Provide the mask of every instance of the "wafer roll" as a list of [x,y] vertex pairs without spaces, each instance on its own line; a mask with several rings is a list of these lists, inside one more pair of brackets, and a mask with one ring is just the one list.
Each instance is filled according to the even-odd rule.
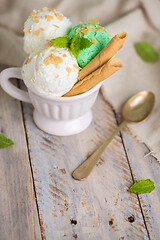
[[68,97],[78,95],[87,91],[96,85],[110,76],[124,66],[122,65],[121,61],[117,58],[114,58],[107,62],[102,66],[100,67],[89,75],[87,76],[76,84],[73,87],[69,92],[64,95],[64,97]]
[[100,67],[106,62],[112,58],[116,53],[118,51],[122,48],[124,43],[127,38],[127,33],[123,32],[120,33],[114,36],[111,40],[101,52],[79,72],[78,78],[79,82],[81,80],[94,71]]

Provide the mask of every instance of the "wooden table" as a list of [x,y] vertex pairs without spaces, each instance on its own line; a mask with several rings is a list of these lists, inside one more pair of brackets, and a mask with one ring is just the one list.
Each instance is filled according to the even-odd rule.
[[[0,150],[0,240],[30,240],[34,239],[61,240],[70,240],[74,239],[85,240],[119,240],[160,239],[160,190],[159,186],[160,180],[160,165],[151,155],[144,157],[149,151],[145,145],[138,143],[136,139],[131,136],[127,128],[112,141],[100,159],[97,165],[87,180],[79,182],[71,178],[72,171],[94,151],[113,131],[117,126],[117,119],[111,106],[106,102],[100,94],[93,108],[93,121],[89,128],[83,132],[77,135],[68,137],[55,137],[47,134],[38,129],[33,122],[32,115],[32,108],[31,104],[21,103],[9,96],[0,89],[0,132],[13,140],[15,144],[13,146]],[[138,195],[130,193],[126,190],[136,181],[149,178],[155,182],[156,190],[149,194]]]

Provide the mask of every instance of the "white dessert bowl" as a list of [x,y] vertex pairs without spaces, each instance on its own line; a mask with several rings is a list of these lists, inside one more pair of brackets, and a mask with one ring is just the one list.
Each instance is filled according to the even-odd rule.
[[40,129],[49,134],[59,136],[67,136],[77,134],[85,130],[89,126],[92,121],[92,113],[91,109],[97,97],[100,88],[103,83],[103,81],[88,91],[82,94],[70,97],[64,97],[42,96],[34,92],[29,88],[26,89],[29,91],[24,91],[13,85],[10,81],[11,78],[17,78],[22,80],[22,68],[9,68],[2,71],[0,75],[0,83],[3,90],[11,96],[21,101],[31,103],[34,107],[33,114],[33,118],[35,123]]

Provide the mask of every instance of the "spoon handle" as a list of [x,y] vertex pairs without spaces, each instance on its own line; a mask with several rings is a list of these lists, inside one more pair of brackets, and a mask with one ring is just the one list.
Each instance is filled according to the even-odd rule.
[[112,134],[97,150],[85,161],[77,168],[73,171],[72,176],[74,179],[78,180],[82,180],[89,176],[89,175],[97,162],[99,159],[101,155],[104,151],[105,149],[109,144],[118,132],[125,126],[127,122],[125,121],[123,121],[119,126]]

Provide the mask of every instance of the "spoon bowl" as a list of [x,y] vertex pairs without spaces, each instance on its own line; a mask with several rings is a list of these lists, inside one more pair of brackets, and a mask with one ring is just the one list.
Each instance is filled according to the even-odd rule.
[[123,107],[122,112],[123,119],[128,122],[133,122],[137,123],[142,121],[148,117],[152,110],[154,106],[155,101],[155,97],[153,93],[148,91],[141,91],[132,97],[127,101]]

